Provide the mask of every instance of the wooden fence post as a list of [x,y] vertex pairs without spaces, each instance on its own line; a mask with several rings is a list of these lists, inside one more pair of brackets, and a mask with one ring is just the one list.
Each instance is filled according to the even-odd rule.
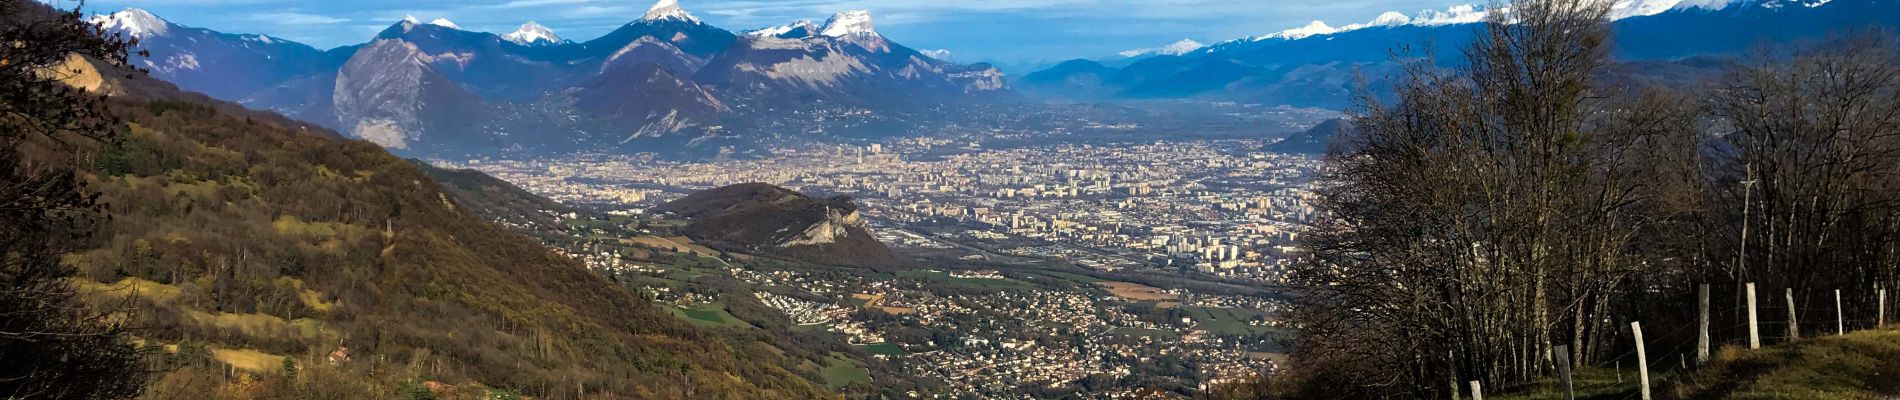
[[1837,317],[1837,335],[1844,335],[1844,311],[1842,310],[1841,293],[1839,289],[1834,290],[1836,303]]
[[1639,373],[1641,389],[1641,398],[1644,400],[1651,400],[1650,382],[1644,340],[1640,324],[1640,322],[1632,322],[1631,327],[1637,351]]
[[1883,288],[1877,290],[1878,315],[1877,322],[1877,327],[1885,327],[1885,314],[1887,302],[1886,301],[1886,290]]
[[1554,354],[1557,361],[1556,363],[1561,381],[1563,384],[1564,393],[1563,400],[1575,400],[1569,354],[1569,350],[1566,345],[1559,345],[1554,347]]
[[1473,400],[1483,400],[1483,394],[1481,384],[1479,380],[1474,380],[1469,382]]
[[1699,323],[1699,333],[1696,351],[1698,366],[1706,364],[1709,358],[1710,346],[1710,284],[1699,284],[1698,289]]
[[1748,320],[1749,344],[1750,349],[1760,349],[1760,339],[1758,327],[1756,293],[1755,284],[1751,282],[1746,284],[1746,302],[1747,308],[1746,312]]
[[1800,335],[1796,310],[1796,304],[1792,288],[1786,288],[1786,296],[1788,315],[1788,341],[1800,340]]

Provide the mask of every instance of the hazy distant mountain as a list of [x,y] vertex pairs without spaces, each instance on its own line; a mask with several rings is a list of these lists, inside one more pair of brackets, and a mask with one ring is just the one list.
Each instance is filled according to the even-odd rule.
[[1117,91],[1108,83],[1108,79],[1117,74],[1119,70],[1094,60],[1077,59],[1064,62],[1048,69],[1035,72],[1022,77],[1014,82],[1019,90],[1032,93],[1057,93],[1065,97],[1080,99],[1110,98],[1116,95]]
[[652,209],[653,213],[668,214],[691,221],[684,231],[696,241],[819,262],[858,265],[875,265],[895,260],[895,256],[867,230],[855,205],[846,197],[819,199],[770,184],[754,183],[729,186],[698,192]]
[[151,57],[133,61],[137,65],[149,69],[153,75],[193,90],[224,99],[240,99],[262,89],[282,83],[298,76],[334,68],[342,63],[341,59],[307,45],[264,35],[237,35],[178,25],[162,19],[142,9],[129,8],[119,12],[95,16],[91,21],[101,25],[109,32],[121,33],[139,40],[141,49],[150,52]]
[[[534,151],[662,150],[764,142],[744,139],[748,135],[830,135],[827,124],[857,124],[846,119],[811,117],[823,113],[845,113],[893,123],[924,124],[939,106],[1008,92],[1001,72],[987,64],[965,65],[945,61],[890,41],[875,30],[869,11],[844,11],[822,25],[806,22],[739,35],[707,24],[671,0],[660,0],[636,19],[599,38],[576,43],[559,37],[552,29],[530,21],[504,35],[466,30],[444,18],[426,22],[412,16],[389,26],[367,43],[325,51],[259,36],[232,35],[178,26],[136,9],[102,20],[110,27],[149,39],[155,73],[185,88],[310,120],[414,155]],[[736,129],[772,125],[776,130]]]
[[[1437,48],[1436,61],[1444,65],[1463,63],[1458,48],[1471,40],[1487,12],[1480,6],[1461,6],[1443,10],[1430,10],[1409,16],[1391,11],[1367,22],[1336,26],[1318,21],[1293,29],[1215,44],[1184,54],[1151,56],[1110,72],[1068,63],[1030,75],[1041,78],[1023,80],[1023,90],[1045,96],[1081,98],[1200,98],[1334,108],[1348,107],[1358,74],[1364,74],[1376,88],[1396,72],[1391,52],[1402,47],[1421,48],[1428,43]],[[1900,24],[1900,3],[1884,0],[1624,0],[1614,8],[1615,56],[1624,61],[1674,60],[1703,55],[1738,54],[1760,44],[1801,42],[1872,27]]]

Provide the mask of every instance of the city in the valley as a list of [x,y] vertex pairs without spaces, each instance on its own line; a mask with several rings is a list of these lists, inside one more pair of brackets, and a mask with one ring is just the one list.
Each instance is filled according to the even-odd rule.
[[[1226,139],[997,145],[983,141],[919,137],[865,143],[788,145],[756,160],[672,161],[645,155],[580,155],[551,159],[484,159],[436,162],[442,166],[480,170],[554,200],[606,210],[615,224],[573,222],[611,240],[584,240],[564,247],[596,269],[616,276],[700,323],[742,325],[721,301],[738,289],[791,319],[797,332],[839,335],[918,378],[944,382],[951,393],[982,396],[1043,395],[1079,390],[1133,394],[1170,387],[1197,389],[1270,370],[1281,348],[1274,287],[1293,258],[1299,226],[1308,221],[1317,156],[1269,151],[1270,139]],[[664,216],[646,210],[700,190],[747,182],[768,183],[819,196],[845,195],[859,205],[872,234],[911,260],[872,270],[794,266],[706,248],[681,237],[664,237]],[[690,264],[652,256],[670,249],[701,261]],[[706,285],[708,275],[743,283]]]

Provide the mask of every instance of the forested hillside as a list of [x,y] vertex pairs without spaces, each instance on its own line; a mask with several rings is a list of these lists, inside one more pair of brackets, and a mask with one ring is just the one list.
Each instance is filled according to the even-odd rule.
[[35,140],[19,147],[25,164],[47,169],[73,168],[104,207],[91,239],[61,262],[75,269],[82,299],[128,323],[149,367],[161,370],[144,392],[149,398],[347,398],[531,396],[544,398],[611,397],[658,398],[835,398],[797,373],[780,368],[770,346],[713,340],[621,287],[529,239],[472,216],[414,164],[369,143],[343,140],[333,133],[179,92],[165,84],[84,63],[60,67],[98,92],[117,95],[105,102],[105,111],[121,120],[107,140]]

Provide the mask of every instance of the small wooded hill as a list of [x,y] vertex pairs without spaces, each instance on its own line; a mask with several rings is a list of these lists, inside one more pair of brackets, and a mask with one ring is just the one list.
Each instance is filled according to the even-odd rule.
[[83,169],[110,214],[90,249],[66,258],[80,273],[79,285],[97,305],[132,298],[140,340],[156,351],[160,366],[175,367],[147,391],[156,398],[273,397],[390,398],[424,394],[469,398],[486,395],[491,387],[542,398],[606,397],[728,399],[836,397],[781,366],[768,345],[733,346],[707,337],[627,290],[530,240],[472,215],[417,166],[367,142],[341,140],[333,133],[181,92],[152,80],[114,81],[109,73],[105,92],[126,94],[111,100],[111,111],[127,121],[122,143],[24,148],[38,161]]
[[1350,135],[1352,127],[1351,122],[1341,119],[1331,119],[1323,122],[1305,131],[1300,132],[1267,146],[1267,150],[1275,152],[1298,154],[1321,155],[1326,154],[1337,138]]
[[854,204],[846,197],[819,199],[777,186],[761,183],[747,183],[701,191],[654,208],[653,213],[669,213],[690,221],[684,231],[692,239],[720,246],[733,247],[816,262],[868,266],[891,263],[897,259],[885,245],[877,241],[866,229]]
[[439,168],[420,161],[414,161],[418,168],[442,186],[458,204],[466,207],[466,211],[481,218],[508,227],[517,232],[534,236],[559,235],[566,233],[568,227],[563,222],[564,215],[582,211],[527,191],[513,184],[475,170]]

